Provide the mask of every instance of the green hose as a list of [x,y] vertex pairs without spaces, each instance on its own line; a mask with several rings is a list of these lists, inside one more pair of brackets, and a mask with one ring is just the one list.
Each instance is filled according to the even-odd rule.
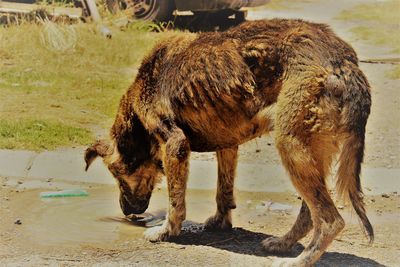
[[87,196],[89,195],[87,191],[82,189],[70,189],[66,190],[56,191],[45,192],[41,192],[40,195],[41,198],[61,197],[74,197]]

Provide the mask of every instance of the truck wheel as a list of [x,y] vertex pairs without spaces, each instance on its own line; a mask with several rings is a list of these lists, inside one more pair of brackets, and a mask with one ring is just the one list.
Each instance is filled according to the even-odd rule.
[[134,16],[138,19],[150,20],[159,22],[166,21],[170,20],[172,18],[173,12],[175,8],[174,0],[130,0],[130,2],[133,2],[134,10]]
[[112,14],[116,14],[118,11],[123,9],[126,8],[126,4],[124,2],[117,0],[104,0],[105,7],[106,7],[108,11]]

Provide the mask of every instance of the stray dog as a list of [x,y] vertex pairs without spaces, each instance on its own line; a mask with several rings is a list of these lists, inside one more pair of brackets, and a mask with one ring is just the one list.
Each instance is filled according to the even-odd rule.
[[370,87],[366,78],[359,68],[356,54],[350,46],[339,38],[325,25],[296,20],[273,20],[246,22],[223,33],[190,34],[161,41],[143,61],[133,84],[122,98],[110,135],[111,139],[97,141],[85,151],[86,169],[97,156],[101,156],[118,183],[120,190],[120,205],[124,214],[140,214],[147,209],[153,188],[162,175],[166,175],[169,195],[169,204],[167,218],[164,225],[146,230],[145,237],[151,241],[160,241],[179,234],[186,214],[185,198],[190,152],[216,151],[218,162],[217,213],[206,221],[205,226],[212,229],[228,229],[232,227],[231,210],[236,207],[233,192],[239,145],[274,129],[277,147],[283,163],[295,187],[303,200],[301,210],[295,223],[287,234],[280,238],[270,237],[262,242],[267,252],[282,253],[291,249],[298,240],[314,228],[312,241],[296,259],[282,258],[276,264],[280,266],[309,266],[315,263],[345,225],[330,196],[325,181],[335,156],[339,154],[336,190],[342,198],[350,200],[372,243],[374,235],[372,227],[366,215],[360,181],[360,173],[364,150],[365,129],[371,106]]

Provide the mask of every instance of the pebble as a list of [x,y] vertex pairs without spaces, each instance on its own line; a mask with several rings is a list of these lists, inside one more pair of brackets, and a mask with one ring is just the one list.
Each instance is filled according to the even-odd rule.
[[268,201],[263,201],[262,200],[261,205],[268,207],[274,202]]
[[298,193],[294,193],[291,195],[299,200],[303,199],[301,197]]
[[281,211],[291,210],[293,207],[291,205],[287,205],[279,203],[273,203],[269,206],[269,210],[274,211],[278,211],[283,210]]
[[390,196],[388,194],[384,193],[381,195],[383,198],[389,198]]
[[275,203],[270,201],[262,201],[261,204],[258,205],[254,208],[257,210],[263,210],[261,209],[267,210],[265,209],[272,211],[284,211],[291,210],[293,207],[291,205],[287,205],[279,203]]
[[257,211],[258,210],[263,209],[268,209],[272,203],[273,202],[267,201],[262,201],[261,204],[260,204],[255,207]]

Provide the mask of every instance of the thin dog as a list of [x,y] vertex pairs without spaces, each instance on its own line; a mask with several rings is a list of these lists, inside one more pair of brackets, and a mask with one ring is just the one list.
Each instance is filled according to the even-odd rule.
[[296,20],[269,20],[246,22],[223,33],[206,33],[172,37],[159,43],[143,61],[133,84],[122,98],[109,140],[99,140],[86,150],[85,159],[88,167],[97,156],[101,156],[118,183],[120,190],[120,204],[124,214],[141,213],[147,209],[153,188],[162,175],[166,176],[169,195],[168,213],[164,225],[146,230],[145,237],[152,241],[160,241],[179,234],[186,215],[185,198],[190,152],[216,151],[218,162],[217,213],[206,221],[205,227],[215,229],[228,229],[232,227],[231,210],[236,207],[233,191],[239,145],[273,130],[280,156],[293,184],[303,199],[301,210],[295,223],[285,236],[267,238],[262,244],[267,251],[277,253],[287,252],[313,228],[313,236],[311,242],[297,258],[281,258],[276,262],[276,266],[310,266],[316,262],[345,224],[327,189],[326,180],[335,156],[339,154],[336,190],[342,198],[350,200],[372,243],[374,235],[372,227],[366,215],[360,181],[361,164],[363,160],[366,123],[370,112],[371,100],[369,83],[359,67],[357,56],[352,47],[338,37],[325,25]]

